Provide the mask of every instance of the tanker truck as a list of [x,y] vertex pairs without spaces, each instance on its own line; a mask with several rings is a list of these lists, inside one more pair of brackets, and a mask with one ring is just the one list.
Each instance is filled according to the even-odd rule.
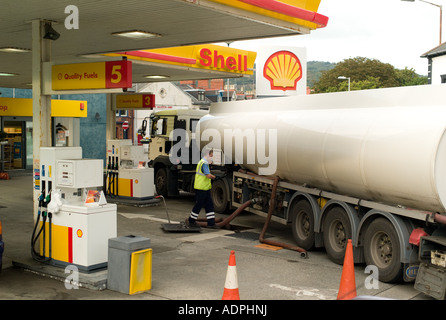
[[342,264],[347,241],[352,239],[355,262],[375,266],[381,282],[415,281],[415,289],[439,299],[445,299],[446,275],[445,263],[446,243],[445,223],[446,201],[446,85],[429,85],[423,86],[394,88],[300,96],[296,96],[218,103],[211,106],[210,113],[201,118],[197,126],[200,149],[222,150],[222,166],[226,171],[226,178],[218,180],[212,197],[221,211],[228,208],[238,208],[251,199],[257,200],[244,210],[267,217],[273,188],[275,192],[275,206],[272,210],[272,220],[291,226],[296,245],[306,250],[324,247],[329,258],[335,263]]

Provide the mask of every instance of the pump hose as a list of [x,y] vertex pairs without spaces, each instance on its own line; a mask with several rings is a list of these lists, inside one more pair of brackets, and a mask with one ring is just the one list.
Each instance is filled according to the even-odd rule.
[[42,220],[42,226],[36,236],[35,234],[38,225],[40,221],[40,216],[41,214],[39,209],[38,215],[34,229],[32,234],[31,245],[31,252],[33,259],[34,259],[41,262],[51,260],[48,258],[46,258],[35,251],[35,245],[40,236],[42,232],[44,233],[43,248],[43,252],[45,252],[45,233],[46,215],[42,214],[43,219]]
[[296,251],[300,253],[302,258],[306,258],[308,257],[307,252],[305,249],[295,246],[284,243],[271,240],[266,240],[264,237],[265,234],[271,219],[273,211],[275,206],[276,198],[276,194],[277,186],[279,181],[279,177],[275,177],[272,191],[268,213],[264,226],[261,233],[259,237],[259,241],[262,243],[269,244],[275,246],[283,247],[290,250]]
[[[221,221],[215,224],[219,228],[227,227],[232,220],[244,210],[244,209],[257,202],[257,199],[254,198],[249,200],[244,203],[232,213],[232,214],[222,221]],[[203,227],[207,227],[207,222],[202,221],[206,221],[206,219],[202,220],[203,219],[197,219],[197,224],[198,224]]]
[[39,208],[35,225],[32,233],[31,242],[31,252],[33,257],[38,255],[36,251],[35,253],[35,248],[34,246],[39,236],[42,231],[42,229],[41,228],[37,236],[38,237],[35,237],[35,233],[37,229],[37,227],[40,221],[40,217],[41,213]]
[[[45,211],[41,211],[41,208],[45,206],[45,202],[48,203],[50,199],[50,194],[45,198],[43,197],[44,191],[39,198],[39,206],[37,218],[33,230],[31,240],[31,254],[33,259],[40,262],[46,262],[51,260],[51,254],[52,242],[51,235],[52,231],[51,227],[52,223],[52,214]],[[49,247],[50,245],[49,254],[48,258],[45,257],[46,233],[46,227],[45,229],[47,217],[49,217]],[[43,256],[36,252],[35,245],[40,236],[43,231],[43,237],[42,248]],[[39,230],[36,236],[36,233],[41,215],[42,217],[42,225]]]
[[438,213],[431,213],[431,215],[432,215],[435,222],[443,224],[446,224],[446,216],[442,215]]
[[[264,237],[267,229],[271,220],[272,214],[275,206],[277,186],[279,181],[279,177],[275,177],[273,185],[268,213],[264,226],[261,233],[259,237],[259,242],[272,245],[282,247],[291,250],[296,251],[300,253],[302,258],[307,258],[308,256],[307,251],[302,248],[284,243],[271,240],[266,240]],[[217,227],[221,228],[226,226],[239,214],[246,208],[258,201],[256,198],[248,200],[244,203],[227,218],[222,221],[223,222],[216,223]],[[204,227],[208,226],[206,222],[201,222],[197,220],[197,222],[200,226]]]

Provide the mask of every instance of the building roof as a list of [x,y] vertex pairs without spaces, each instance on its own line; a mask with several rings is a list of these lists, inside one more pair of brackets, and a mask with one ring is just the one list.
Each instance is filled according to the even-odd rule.
[[445,42],[440,45],[421,55],[421,57],[432,57],[446,55],[446,42]]
[[[211,102],[204,94],[205,90],[195,89],[185,89],[187,90],[182,89],[184,93],[190,96],[193,105],[200,105],[209,106]],[[203,92],[203,100],[200,100],[199,96],[198,96],[200,91]]]

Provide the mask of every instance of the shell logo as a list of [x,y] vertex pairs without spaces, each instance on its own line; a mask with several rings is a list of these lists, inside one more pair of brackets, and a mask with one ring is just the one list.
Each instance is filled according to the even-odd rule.
[[263,71],[263,75],[266,79],[270,81],[271,90],[296,90],[297,83],[302,77],[302,67],[300,61],[297,56],[293,53],[289,51],[278,51],[270,56],[265,63]]

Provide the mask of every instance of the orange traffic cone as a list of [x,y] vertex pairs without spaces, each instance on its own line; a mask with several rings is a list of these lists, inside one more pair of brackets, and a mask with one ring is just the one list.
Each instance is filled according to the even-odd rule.
[[227,272],[224,290],[222,300],[240,300],[238,285],[236,265],[235,254],[235,252],[231,250],[230,254]]
[[357,296],[356,289],[354,269],[354,262],[353,255],[352,240],[348,238],[348,241],[344,259],[344,263],[341,277],[341,281],[338,293],[337,300],[348,300],[352,299]]

